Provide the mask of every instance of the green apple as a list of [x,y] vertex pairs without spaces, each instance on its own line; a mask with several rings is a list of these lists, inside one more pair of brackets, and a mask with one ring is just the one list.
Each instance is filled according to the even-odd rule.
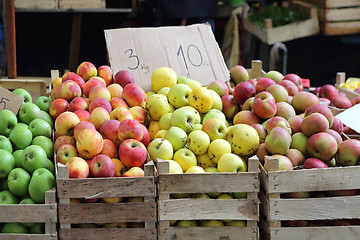
[[22,196],[26,195],[28,191],[28,187],[31,177],[27,171],[22,168],[13,168],[15,169],[11,170],[9,174],[7,179],[10,192],[17,196]]
[[212,108],[213,104],[213,99],[212,95],[209,90],[203,87],[199,87],[194,89],[193,90],[189,96],[189,104],[201,113],[205,113],[209,111]]
[[48,122],[52,129],[54,128],[54,121],[50,114],[46,112],[41,110],[41,119],[42,119]]
[[16,196],[12,194],[9,190],[2,190],[4,191],[0,191],[0,204],[18,204],[19,201],[18,200]]
[[239,199],[243,198],[247,198],[247,192],[233,192],[232,194],[234,198]]
[[7,180],[6,178],[0,178],[0,189],[3,190],[9,190]]
[[189,168],[185,173],[205,173],[205,171],[202,167],[198,166],[193,166]]
[[22,167],[30,173],[33,173],[36,169],[45,167],[47,164],[47,156],[45,151],[42,147],[35,145],[31,145],[27,147],[26,147],[23,152],[21,158],[21,163]]
[[196,131],[192,131],[188,136],[188,138],[187,145],[190,150],[197,155],[200,155],[206,153],[210,144],[210,140],[209,136],[203,131],[201,130],[194,130]]
[[220,227],[224,226],[224,222],[220,220],[204,220],[200,221],[200,226],[207,227]]
[[50,138],[43,136],[37,136],[32,140],[31,145],[36,145],[42,147],[45,152],[46,152],[47,158],[52,159],[53,159],[54,153],[54,146],[52,140]]
[[45,168],[50,171],[54,176],[55,172],[55,166],[53,162],[54,161],[52,161],[49,159],[47,159]]
[[3,149],[9,152],[10,153],[14,152],[13,151],[13,148],[11,143],[9,139],[8,138],[4,136],[0,136],[0,149]]
[[33,137],[41,136],[45,136],[46,137],[51,138],[52,134],[52,129],[50,125],[46,120],[40,119],[34,119],[29,125],[29,129],[32,133]]
[[217,164],[221,156],[227,153],[231,153],[231,146],[229,142],[223,139],[216,139],[210,143],[208,150],[208,155],[211,161],[212,161]]
[[182,82],[185,83],[187,85],[193,90],[197,88],[198,88],[202,87],[201,83],[195,80],[191,79],[187,80],[186,82]]
[[223,155],[222,155],[219,160],[218,163],[218,171],[221,172],[246,172],[247,170],[245,161],[242,158],[235,154],[231,153],[227,153]]
[[192,193],[190,196],[190,198],[199,198],[206,199],[210,199],[209,195],[208,195],[205,193]]
[[[21,204],[36,204],[31,198],[28,197],[23,199],[18,203]],[[36,224],[37,223],[20,223],[26,227],[34,227]]]
[[17,118],[15,114],[9,110],[7,109],[5,109],[0,111],[0,135],[2,135],[6,137],[8,137],[11,131],[13,130],[17,123]]
[[204,114],[202,118],[202,122],[203,124],[209,119],[214,119],[212,118],[218,119],[224,122],[224,123],[226,122],[226,118],[225,114],[221,111],[217,109],[212,109],[208,111],[208,112]]
[[208,134],[208,137],[209,135],[211,141],[213,141],[216,139],[224,139],[226,136],[228,128],[224,122],[218,119],[214,118],[206,120],[203,124],[201,130]]
[[10,134],[9,138],[17,150],[19,150],[24,149],[30,145],[33,137],[32,133],[28,128],[27,126],[18,124],[13,130]]
[[285,155],[290,148],[291,144],[292,138],[289,132],[285,129],[281,127],[274,127],[274,128],[270,130],[265,139],[265,146],[268,151],[272,154],[276,154]]
[[165,160],[165,161],[169,162],[169,173],[174,174],[179,174],[183,173],[183,171],[181,167],[176,161],[172,160]]
[[217,167],[206,167],[208,168],[204,168],[204,171],[207,173],[214,173],[218,172],[218,171]]
[[148,147],[148,151],[151,159],[156,163],[158,158],[164,160],[171,160],[173,157],[173,148],[170,142],[164,138],[157,138],[155,139],[149,143]]
[[6,178],[11,170],[15,167],[15,160],[12,154],[6,150],[2,149],[0,149],[0,178]]
[[273,80],[277,83],[284,79],[283,73],[282,75],[279,71],[273,70],[270,71],[268,71],[264,76],[265,78],[269,78]]
[[202,126],[203,126],[201,123],[197,123],[193,125],[193,129],[190,131],[201,130],[202,130]]
[[48,97],[46,96],[41,96],[36,99],[35,103],[42,111],[49,112],[50,103],[53,101]]
[[161,94],[153,94],[148,98],[146,103],[146,107],[150,116],[152,120],[160,120],[161,116],[167,113],[170,113],[174,111],[173,107],[169,103],[166,96],[165,96]]
[[188,80],[192,80],[191,79],[184,76],[180,76],[177,80],[177,84],[183,84],[187,82]]
[[178,150],[174,153],[173,160],[177,162],[181,167],[184,173],[185,172],[192,166],[197,166],[197,160],[195,154],[190,150],[186,148],[182,148]]
[[195,124],[200,123],[201,123],[201,114],[194,108],[190,106],[183,106],[185,107],[181,107],[181,109],[186,109],[190,111],[194,114],[194,120]]
[[226,193],[223,193],[216,198],[217,199],[233,199],[233,198],[230,194]]
[[159,123],[160,129],[165,130],[166,130],[170,129],[171,125],[171,119],[172,113],[167,113],[162,116],[161,117],[159,121]]
[[164,137],[166,139],[172,144],[174,152],[184,147],[187,141],[187,133],[182,129],[178,127],[172,126],[166,133]]
[[298,132],[292,135],[292,139],[291,143],[290,148],[299,150],[305,157],[308,156],[307,147],[308,138],[305,134],[301,132]]
[[180,108],[184,106],[188,106],[189,104],[188,98],[192,90],[188,85],[180,83],[178,83],[171,87],[171,88],[167,96],[170,103],[171,104],[176,108]]
[[156,93],[161,94],[167,97],[168,94],[170,90],[170,87],[164,87],[162,88]]
[[45,223],[37,223],[32,227],[30,227],[30,233],[33,234],[44,234],[45,232]]
[[21,88],[18,88],[12,91],[12,93],[13,93],[24,98],[24,102],[27,103],[32,103],[32,98],[30,93],[26,90]]
[[45,203],[45,192],[55,187],[56,183],[54,175],[48,170],[44,168],[37,168],[33,173],[28,187],[28,191],[31,198],[37,203]]
[[213,90],[212,89],[208,89],[209,93],[210,92],[212,96],[213,104],[211,108],[212,109],[216,109],[222,111],[223,106],[222,103],[221,97]]
[[194,220],[180,220],[176,222],[176,226],[179,227],[194,227],[198,226],[198,223]]
[[171,116],[171,126],[174,126],[182,129],[183,130],[187,133],[191,132],[192,129],[194,124],[195,124],[195,117],[193,112],[188,110],[188,109],[183,108],[179,108],[174,111]]
[[21,106],[18,114],[19,114],[20,121],[26,123],[26,124],[30,124],[31,121],[38,118],[41,118],[41,110],[38,106],[33,103],[29,103],[23,103]]
[[209,167],[216,167],[216,163],[211,160],[208,153],[203,153],[205,154],[198,155],[196,156],[197,160],[198,166],[200,166],[205,169]]
[[1,233],[5,233],[16,234],[14,233],[23,234],[28,233],[28,231],[26,227],[19,223],[5,223],[3,227],[2,228]]
[[15,166],[16,168],[21,167],[22,167],[21,162],[21,157],[23,150],[17,150],[12,153],[12,154],[15,160]]

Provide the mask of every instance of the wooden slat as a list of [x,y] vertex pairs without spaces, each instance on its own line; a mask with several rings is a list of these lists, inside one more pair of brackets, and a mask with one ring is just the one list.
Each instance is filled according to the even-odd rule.
[[270,218],[269,217],[269,200],[266,196],[262,190],[259,194],[260,206],[260,210],[262,214],[263,214],[266,219]]
[[10,204],[8,205],[0,205],[0,222],[33,222],[42,223],[46,222],[46,218],[49,217],[55,222],[57,221],[56,204]]
[[59,0],[59,7],[62,8],[81,8],[85,9],[90,8],[102,8],[102,9],[106,8],[106,5],[105,0]]
[[59,235],[61,240],[92,240],[107,239],[107,240],[111,239],[132,240],[137,239],[156,240],[157,238],[156,229],[130,228],[73,228],[71,229],[60,229]]
[[356,20],[360,20],[360,8],[344,8],[342,9],[328,9],[324,10],[324,14],[323,18],[320,19],[323,21],[339,21]]
[[359,218],[360,214],[360,210],[358,206],[360,205],[360,196],[348,196],[344,197],[320,198],[291,199],[269,199],[269,207],[270,211],[269,220],[273,221],[286,220],[308,220],[331,219],[346,219]]
[[140,178],[132,177],[127,178],[98,178],[76,179],[67,179],[69,180],[61,179],[57,179],[58,195],[59,198],[93,198],[116,197],[134,197],[155,196],[155,188],[154,177],[144,177]]
[[1,86],[11,91],[18,88],[22,88],[26,90],[31,94],[34,103],[38,97],[43,96],[48,96],[46,86],[46,82],[43,80],[39,79],[37,80],[33,79],[29,80],[25,79],[0,79],[0,86]]
[[229,227],[179,227],[163,228],[159,233],[159,239],[184,240],[182,239],[191,240],[240,240],[238,239],[256,240],[257,238],[258,232],[257,228],[245,227],[233,227],[227,226]]
[[321,24],[322,28],[322,33],[325,35],[339,35],[352,34],[356,34],[360,33],[360,21],[353,21],[349,22],[330,22],[323,23]]
[[0,239],[3,240],[15,240],[13,239],[20,240],[56,240],[58,239],[57,235],[41,234],[0,234]]
[[310,240],[330,240],[341,239],[352,240],[359,239],[360,233],[360,226],[335,226],[333,227],[297,227],[275,228],[271,229],[271,239],[276,240],[302,240],[306,239]]
[[136,202],[132,203],[128,202],[126,203],[89,203],[87,204],[81,203],[59,204],[59,222],[64,224],[69,223],[91,223],[124,222],[156,222],[156,206],[155,202]]
[[360,4],[360,0],[303,0],[301,1],[307,2],[313,4],[317,6],[321,6],[323,8],[337,8],[344,7],[359,6]]
[[270,238],[270,229],[268,224],[266,220],[262,217],[260,217],[259,221],[259,225],[260,239],[263,240],[269,240]]
[[53,9],[58,8],[58,0],[15,0],[15,8],[32,9]]
[[159,201],[159,220],[199,220],[216,219],[220,220],[224,219],[239,220],[258,220],[258,206],[257,202],[253,201],[249,201],[246,199],[187,199],[177,199],[165,200]]

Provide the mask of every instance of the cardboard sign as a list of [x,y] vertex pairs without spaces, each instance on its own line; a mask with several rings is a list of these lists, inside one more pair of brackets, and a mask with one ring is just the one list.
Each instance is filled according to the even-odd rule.
[[185,76],[198,81],[204,86],[215,80],[228,81],[230,78],[229,71],[225,63],[218,44],[216,41],[209,24],[196,24],[187,26],[148,28],[128,28],[109,30],[105,30],[105,36],[108,54],[109,62],[114,74],[121,70],[128,70],[133,74],[136,84],[146,91],[151,91],[151,76],[153,71],[160,67],[169,67],[175,70],[178,76]]
[[360,117],[360,104],[357,104],[352,107],[343,111],[335,116],[340,119],[342,122],[344,124],[350,128],[354,130],[358,133],[360,133],[360,123],[358,118]]
[[24,100],[24,98],[11,92],[8,90],[0,86],[0,110],[2,110],[7,109],[11,111],[16,115],[18,112]]

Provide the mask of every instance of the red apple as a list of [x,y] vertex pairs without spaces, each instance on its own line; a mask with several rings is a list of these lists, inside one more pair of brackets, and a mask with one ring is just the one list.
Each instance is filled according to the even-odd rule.
[[330,101],[336,97],[338,96],[338,91],[336,87],[330,84],[324,84],[320,89],[319,93],[319,97],[321,97],[329,99]]
[[100,133],[95,130],[91,129],[85,129],[79,133],[76,139],[76,145],[79,155],[85,159],[90,159],[97,155],[101,152],[103,145],[103,139]]
[[265,163],[265,156],[268,156],[272,154],[267,150],[264,142],[260,144],[256,152],[256,156],[258,157],[260,162],[263,164]]
[[105,86],[101,85],[98,85],[96,86],[90,90],[89,94],[89,98],[90,102],[94,100],[94,99],[98,97],[102,97],[109,101],[111,100],[111,96],[109,91]]
[[122,177],[144,177],[144,173],[143,169],[142,169],[139,167],[133,167],[131,168],[122,175]]
[[58,152],[56,151],[58,150],[60,146],[67,144],[74,145],[72,146],[76,146],[75,139],[73,136],[59,136],[54,142],[54,152]]
[[106,83],[106,86],[110,85],[111,83],[112,85],[113,80],[113,76],[112,69],[109,67],[111,66],[104,65],[100,66],[97,70],[97,75],[103,79]]
[[80,109],[82,110],[77,110],[74,112],[78,117],[80,121],[90,121],[90,112],[86,111],[88,110],[84,110]]
[[141,124],[141,125],[143,132],[143,137],[140,142],[141,142],[146,146],[144,147],[148,147],[148,146],[150,142],[150,134],[148,130],[145,126]]
[[227,84],[224,81],[216,80],[214,81],[213,81],[209,84],[208,84],[207,88],[213,90],[221,97],[225,95],[229,94],[229,88]]
[[83,130],[87,128],[93,129],[96,130],[95,126],[90,122],[86,121],[81,121],[77,123],[74,128],[74,138],[76,139],[79,133]]
[[276,83],[275,81],[269,78],[261,77],[259,78],[257,78],[257,83],[255,87],[256,93],[260,93],[261,92],[266,91],[267,88],[272,85],[275,85]]
[[106,99],[102,97],[98,97],[94,99],[90,102],[89,109],[90,114],[96,107],[101,107],[108,111],[109,115],[111,114],[112,108],[110,102]]
[[285,87],[285,88],[288,92],[289,96],[293,96],[297,93],[299,92],[298,86],[296,84],[289,80],[283,80],[277,83],[278,84],[282,86]]
[[289,80],[296,84],[298,88],[299,91],[303,91],[303,87],[302,80],[299,76],[293,73],[291,73],[286,75],[285,75],[283,79],[284,80]]
[[71,112],[62,112],[55,120],[55,125],[54,123],[55,129],[60,135],[73,135],[73,131],[75,126],[80,120],[76,114]]
[[223,111],[227,119],[233,119],[236,114],[240,111],[240,107],[239,104],[236,103],[233,98],[233,95],[225,95],[221,98],[223,106]]
[[277,109],[276,114],[276,116],[280,116],[288,120],[296,115],[295,109],[289,103],[285,102],[277,102],[276,105]]
[[110,120],[110,116],[108,112],[105,108],[100,107],[96,107],[90,114],[90,122],[95,126],[96,130],[98,130],[99,131],[103,123],[109,120]]
[[[360,103],[360,96],[358,96],[354,98],[351,100],[351,102],[353,106],[359,103]],[[360,88],[358,88],[359,89],[360,91]]]
[[290,117],[288,120],[289,123],[292,131],[292,134],[294,134],[298,132],[302,132],[302,122],[304,118],[300,115],[295,115],[297,116]]
[[135,83],[134,77],[133,77],[132,73],[126,70],[121,70],[117,72],[114,77],[114,83],[120,84],[123,88],[128,84],[131,83]]
[[316,87],[313,92],[313,94],[314,94],[319,97],[319,94],[321,87]]
[[118,136],[121,142],[129,138],[135,139],[139,141],[141,141],[143,137],[143,130],[140,123],[138,121],[131,119],[126,119],[122,121],[121,121],[119,126],[118,129]]
[[242,82],[241,82],[238,84],[236,86],[233,93],[233,98],[235,102],[239,104],[243,104],[248,98],[256,96],[255,95],[255,88],[250,82],[246,81]]
[[114,177],[115,171],[115,166],[113,162],[110,157],[102,154],[99,154],[93,158],[88,162],[90,171],[92,177],[100,178],[101,177]]
[[49,113],[53,119],[56,119],[61,113],[66,112],[69,106],[69,104],[65,99],[59,98],[54,100],[50,103],[49,109]]
[[266,131],[269,132],[275,127],[281,127],[288,131],[290,135],[292,133],[290,124],[288,122],[285,118],[279,116],[275,116],[271,118],[266,122]]
[[62,163],[62,164],[66,164],[72,157],[78,157],[78,153],[76,148],[75,147],[75,146],[69,144],[65,144],[61,146],[60,146],[56,152],[56,161]]
[[255,97],[253,103],[253,110],[255,114],[259,117],[264,119],[268,119],[272,117],[276,114],[276,109],[277,111],[275,100],[273,96],[269,93],[265,91],[258,93]]
[[66,164],[67,168],[68,166],[69,178],[87,178],[89,175],[89,167],[87,162],[83,159],[79,157],[72,157]]
[[336,117],[334,117],[332,126],[329,128],[335,130],[337,132],[341,135],[343,133],[344,127],[344,126],[340,119]]
[[338,96],[336,97],[331,100],[331,104],[329,105],[342,109],[347,109],[351,107],[352,107],[353,104],[351,102],[346,96]]
[[322,161],[316,158],[310,158],[306,159],[303,165],[304,170],[305,169],[320,168],[328,168],[328,166]]
[[117,145],[115,146],[119,146],[121,142],[118,136],[118,128],[120,124],[120,121],[111,119],[103,123],[100,129],[100,132],[104,139],[109,139]]
[[247,71],[243,66],[239,65],[236,65],[231,68],[230,69],[230,76],[232,80],[233,80],[235,84],[239,84],[241,82],[247,81],[249,79],[249,75]]
[[123,107],[127,109],[129,108],[125,100],[120,97],[115,97],[111,99],[110,102],[112,109],[115,109],[119,107]]
[[86,62],[82,62],[78,67],[76,73],[77,74],[83,78],[86,82],[89,78],[96,76],[97,76],[97,70],[95,66],[90,62],[84,61]]
[[336,131],[332,129],[329,129],[325,132],[333,136],[336,140],[338,144],[338,147],[343,141],[341,135]]
[[342,142],[339,146],[339,148],[336,157],[337,163],[341,166],[353,166],[359,164],[360,158],[360,140],[354,139],[350,139]]
[[258,123],[250,125],[257,131],[260,139],[260,143],[263,143],[265,140],[267,133],[267,132],[264,126]]
[[252,97],[248,99],[247,99],[242,106],[242,109],[240,110],[248,110],[252,111],[253,109],[253,102],[255,98],[256,97]]
[[329,123],[327,119],[323,114],[316,112],[313,113],[307,116],[303,119],[301,127],[302,127],[302,131],[305,135],[309,137],[314,134],[320,132],[324,132],[328,130],[329,128]]
[[324,162],[326,162],[332,159],[335,155],[338,149],[338,147],[337,142],[335,138],[329,134],[324,132],[320,132],[315,134],[310,137],[309,138],[307,144],[307,151],[310,157],[319,159],[323,161]]
[[299,92],[294,95],[292,100],[291,103],[295,110],[298,114],[305,112],[306,109],[311,106],[317,104],[319,104],[319,101],[318,97],[311,93],[302,91],[304,92]]
[[233,119],[233,124],[246,124],[250,125],[258,123],[260,123],[260,119],[256,116],[254,112],[247,110],[243,110],[245,111],[241,111],[236,114]]
[[91,78],[93,79],[89,79],[85,84],[84,87],[83,92],[86,97],[89,97],[89,94],[91,90],[92,89],[96,86],[101,85],[105,87],[106,85],[105,81],[101,80],[97,78]]
[[294,167],[297,166],[302,165],[304,163],[305,159],[304,155],[297,149],[289,149],[286,154],[285,156],[289,158],[292,163]]
[[83,88],[85,84],[85,83],[84,79],[75,73],[73,72],[66,72],[62,77],[62,83],[68,80],[71,80],[75,82],[80,86],[81,90],[83,90]]
[[117,158],[118,156],[118,149],[115,143],[113,142],[109,139],[104,139],[103,142],[103,146],[102,150],[100,154],[106,155],[111,158]]
[[142,89],[134,83],[129,83],[123,88],[122,97],[127,103],[129,107],[138,106],[145,107],[146,101],[146,94],[143,89]]
[[115,84],[111,84],[107,86],[108,91],[109,90],[111,97],[111,99],[115,97],[120,97],[121,99],[122,95],[123,89],[119,84],[113,83]]
[[82,95],[82,91],[80,87],[76,82],[71,80],[68,80],[62,83],[61,83],[57,90],[57,98],[62,98],[68,101],[70,101],[74,98],[76,97],[80,97]]
[[129,112],[130,111],[132,115],[134,120],[138,121],[139,123],[144,124],[146,119],[147,119],[147,113],[145,109],[143,107],[139,106],[134,106],[130,108],[129,107]]
[[272,94],[275,99],[276,103],[281,102],[287,102],[289,95],[286,89],[282,86],[278,84],[272,84],[274,85],[270,85],[267,89],[266,87],[266,91]]
[[140,141],[133,139],[126,139],[126,140],[122,142],[119,148],[119,155],[120,159],[122,162],[127,168],[138,167],[142,166],[146,160],[148,153],[146,147]]
[[327,119],[329,123],[329,127],[331,127],[333,123],[334,119],[334,117],[330,109],[326,106],[322,104],[316,104],[309,107],[305,110],[305,117],[310,115],[311,114],[316,112],[321,114],[325,116]]
[[86,110],[88,107],[88,103],[85,98],[81,97],[75,97],[74,100],[73,98],[69,104],[69,106],[68,110],[72,112],[75,112],[77,110]]

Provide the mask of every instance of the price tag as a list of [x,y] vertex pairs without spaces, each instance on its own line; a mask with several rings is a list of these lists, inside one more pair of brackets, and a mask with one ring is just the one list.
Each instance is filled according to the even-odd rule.
[[11,111],[16,115],[18,112],[24,100],[24,98],[11,92],[8,90],[0,86],[0,110],[2,110],[7,109]]
[[128,28],[109,30],[105,30],[105,36],[107,47],[109,62],[114,74],[121,70],[128,70],[134,75],[135,81],[144,91],[151,91],[151,75],[154,70],[160,67],[169,67],[175,70],[178,76],[185,76],[198,81],[205,85],[215,80],[228,81],[230,78],[229,71],[225,63],[219,47],[212,32],[210,25],[206,24],[196,24],[187,26],[148,28]]

